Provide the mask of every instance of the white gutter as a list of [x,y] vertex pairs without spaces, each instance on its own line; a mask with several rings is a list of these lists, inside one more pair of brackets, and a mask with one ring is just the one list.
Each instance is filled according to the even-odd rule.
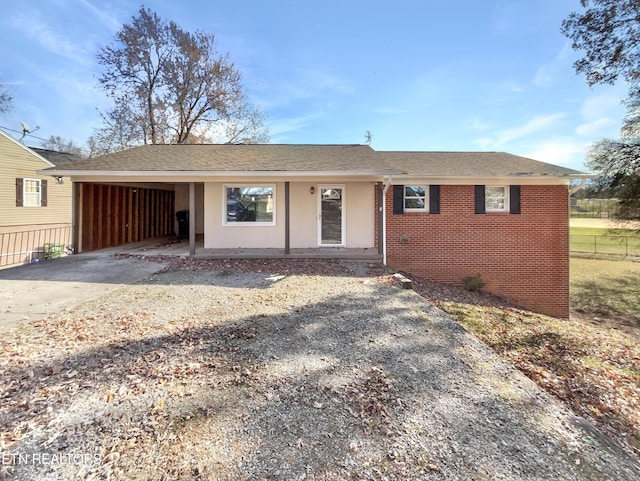
[[392,181],[392,177],[390,174],[385,181],[383,185],[382,205],[378,207],[382,209],[383,235],[382,241],[383,243],[383,263],[386,267],[387,263],[387,256],[386,233],[386,229],[387,225],[386,218],[386,195]]
[[381,171],[268,171],[175,171],[120,171],[98,170],[66,170],[58,168],[59,169],[47,169],[38,171],[41,175],[76,177],[87,176],[130,177],[224,177],[304,177],[327,176],[342,176],[355,177],[372,176],[376,177],[399,173],[391,170]]

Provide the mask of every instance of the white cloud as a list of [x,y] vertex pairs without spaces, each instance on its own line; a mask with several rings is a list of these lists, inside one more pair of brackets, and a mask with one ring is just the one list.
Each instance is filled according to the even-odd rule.
[[523,154],[526,157],[553,164],[566,166],[578,170],[584,170],[585,168],[583,164],[585,159],[585,154],[588,147],[587,143],[582,142],[569,138],[556,138],[537,145],[534,149]]
[[576,127],[575,131],[577,135],[595,140],[607,137],[618,137],[622,118],[624,117],[625,109],[621,102],[620,89],[612,88],[601,94],[588,97],[583,103],[580,112],[582,123]]
[[548,129],[555,125],[558,121],[567,115],[564,113],[556,113],[551,115],[541,116],[537,116],[520,126],[515,127],[503,130],[498,132],[495,139],[495,145],[500,146],[510,142]]
[[617,126],[619,124],[611,118],[603,117],[590,122],[584,123],[575,128],[576,134],[583,137],[599,137],[601,132],[610,130],[613,127]]
[[502,83],[502,89],[509,93],[517,93],[521,92],[525,90],[523,86],[520,84],[511,79],[508,79]]
[[547,87],[553,85],[558,77],[564,75],[571,70],[570,64],[571,64],[570,56],[572,51],[570,42],[567,41],[552,61],[539,66],[533,79],[533,84],[537,87]]
[[112,15],[110,9],[105,9],[103,4],[95,5],[89,1],[85,0],[80,0],[80,3],[96,17],[109,31],[114,33],[118,31],[122,26],[122,21]]
[[549,65],[543,65],[538,68],[535,76],[533,80],[533,84],[537,87],[545,87],[550,86],[555,78],[555,72],[553,68]]
[[486,122],[484,122],[478,118],[474,118],[471,123],[470,128],[474,130],[486,130],[490,128],[490,124]]
[[508,33],[517,28],[521,28],[521,15],[519,15],[517,6],[509,2],[498,2],[494,7],[492,13],[491,11],[490,24],[491,28],[496,32],[503,33]]
[[272,139],[275,143],[274,137],[281,136],[286,133],[302,129],[312,124],[324,116],[324,114],[320,112],[315,112],[307,115],[289,118],[284,118],[272,120],[269,123],[269,128]]
[[54,30],[50,25],[40,19],[38,15],[32,15],[20,14],[10,18],[10,23],[13,28],[22,32],[22,34],[36,41],[43,49],[56,55],[64,57],[74,62],[84,65],[92,63],[92,53],[82,48],[80,44],[72,41],[67,37]]
[[613,91],[608,91],[606,93],[589,97],[582,103],[581,113],[584,119],[589,120],[593,120],[608,114],[615,114],[619,115],[620,112],[624,112],[624,108],[621,103],[621,99],[622,97],[619,92]]
[[260,89],[261,104],[266,108],[276,108],[293,104],[301,100],[305,101],[327,99],[335,100],[337,94],[350,95],[354,90],[349,81],[341,77],[317,70],[304,69],[284,73],[284,77],[288,79],[285,83],[280,80],[268,83],[263,78],[263,85]]

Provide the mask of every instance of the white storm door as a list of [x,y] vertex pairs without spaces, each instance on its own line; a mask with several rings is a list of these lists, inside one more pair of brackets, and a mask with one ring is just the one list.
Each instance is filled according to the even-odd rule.
[[319,246],[332,246],[336,247],[345,246],[345,217],[344,213],[345,197],[345,189],[344,185],[318,185],[319,219],[319,224],[318,228],[319,234]]

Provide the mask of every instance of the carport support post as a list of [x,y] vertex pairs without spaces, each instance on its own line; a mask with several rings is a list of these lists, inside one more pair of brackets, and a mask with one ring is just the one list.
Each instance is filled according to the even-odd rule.
[[190,257],[196,254],[196,248],[195,241],[196,237],[195,228],[196,230],[195,221],[196,217],[195,214],[195,183],[191,182],[189,185],[189,240]]
[[290,185],[287,180],[285,183],[285,253],[286,255],[290,254],[290,216],[289,212],[290,202]]

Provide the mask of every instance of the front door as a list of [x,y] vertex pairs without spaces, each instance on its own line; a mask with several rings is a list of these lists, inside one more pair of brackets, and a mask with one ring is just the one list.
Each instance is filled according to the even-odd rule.
[[344,215],[343,213],[345,188],[341,185],[327,185],[319,187],[319,246],[345,246],[344,235],[345,231],[344,226]]

